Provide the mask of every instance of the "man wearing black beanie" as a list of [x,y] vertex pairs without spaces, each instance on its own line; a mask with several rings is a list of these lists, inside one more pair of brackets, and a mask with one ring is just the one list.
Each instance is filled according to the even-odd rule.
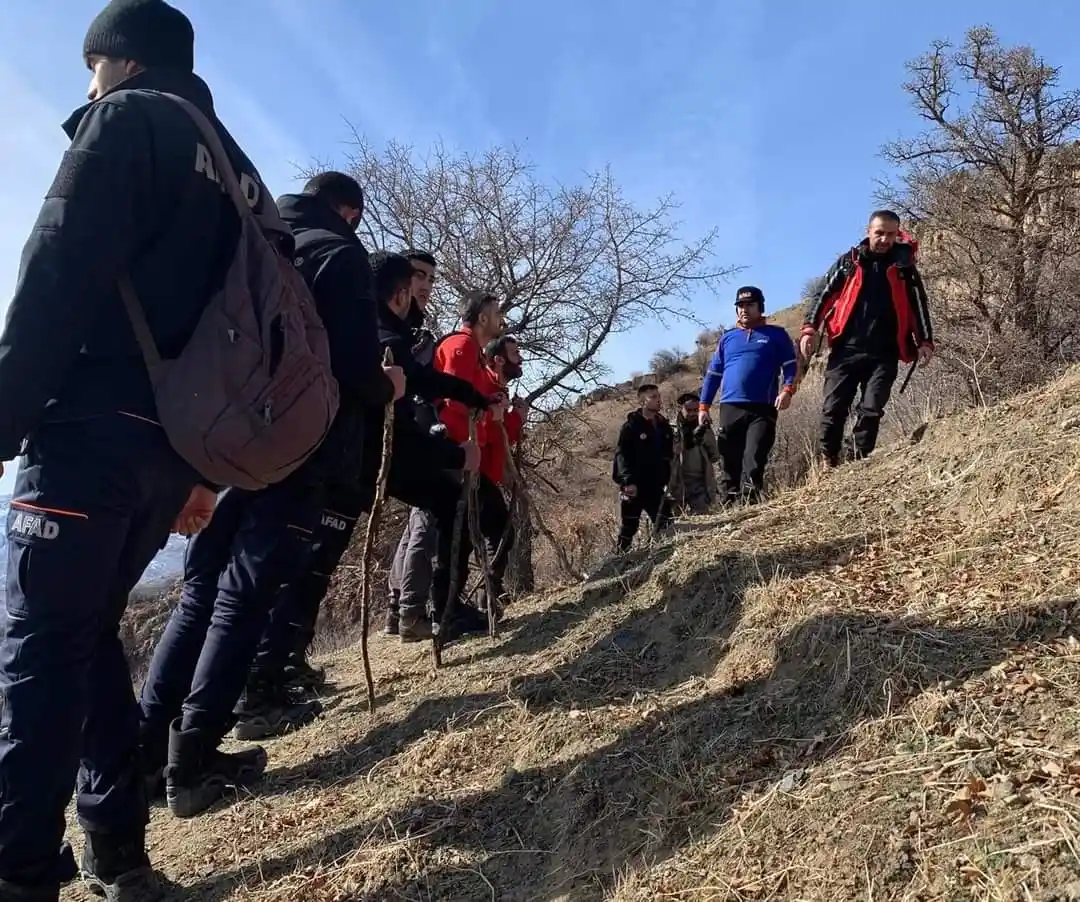
[[[144,851],[148,806],[138,766],[138,713],[118,626],[130,591],[175,525],[187,531],[206,522],[216,497],[171,446],[160,425],[148,372],[118,288],[119,277],[127,274],[162,359],[177,357],[212,295],[221,286],[240,232],[236,206],[222,190],[218,166],[190,114],[159,91],[178,95],[199,109],[217,132],[246,199],[258,214],[269,196],[254,167],[216,118],[210,89],[193,72],[194,34],[187,17],[161,0],[113,0],[91,24],[82,51],[92,75],[88,103],[63,125],[71,141],[23,251],[19,275],[0,340],[0,462],[22,455],[8,519],[7,586],[0,627],[0,902],[56,902],[65,873],[60,851],[67,803],[78,783],[77,814],[87,839],[81,869],[89,887],[112,902],[149,902],[163,893]],[[209,750],[206,766],[226,781],[266,766],[261,751],[238,759]]]

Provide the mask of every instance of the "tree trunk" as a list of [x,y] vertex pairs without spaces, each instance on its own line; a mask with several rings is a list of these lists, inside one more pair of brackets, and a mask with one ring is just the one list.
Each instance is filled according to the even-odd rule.
[[510,513],[514,524],[515,538],[507,568],[506,587],[511,596],[515,598],[535,590],[535,578],[532,559],[533,529],[527,501],[522,492],[515,492],[513,508]]

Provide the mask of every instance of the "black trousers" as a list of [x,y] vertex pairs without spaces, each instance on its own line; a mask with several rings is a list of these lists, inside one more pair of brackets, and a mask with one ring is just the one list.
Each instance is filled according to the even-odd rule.
[[43,899],[58,886],[58,850],[65,831],[65,808],[77,791],[77,816],[84,829],[113,834],[118,843],[132,841],[150,818],[138,764],[138,709],[119,630],[129,593],[168,538],[173,522],[186,500],[197,476],[170,446],[158,425],[115,414],[40,426],[30,438],[20,462],[7,520],[7,595],[0,602],[0,877],[18,887],[40,888]]
[[823,405],[819,436],[819,451],[826,460],[834,466],[840,460],[844,431],[848,414],[857,394],[860,394],[849,452],[854,457],[865,457],[875,449],[884,410],[889,400],[899,365],[898,357],[863,352],[838,346],[830,354],[826,368]]
[[763,493],[766,467],[775,441],[777,418],[777,411],[772,404],[742,404],[726,403],[719,406],[718,440],[723,466],[721,493],[723,500],[732,501],[742,497],[757,501]]
[[664,491],[666,483],[653,485],[636,485],[637,491],[633,498],[622,498],[620,506],[621,527],[618,537],[618,550],[628,551],[639,528],[642,513],[646,513],[658,530],[667,528],[674,521],[669,500]]
[[[515,536],[512,528],[507,529],[510,518],[510,513],[501,488],[481,472],[478,476],[477,491],[478,515],[480,531],[485,543],[490,563],[493,588],[498,597],[505,595],[504,578]],[[506,541],[501,554],[496,555],[505,534]]]

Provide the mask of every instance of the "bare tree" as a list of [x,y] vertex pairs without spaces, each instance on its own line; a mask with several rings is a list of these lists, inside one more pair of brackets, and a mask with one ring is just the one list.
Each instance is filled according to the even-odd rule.
[[824,289],[826,284],[826,276],[824,273],[807,280],[804,284],[801,291],[801,301],[804,306],[816,299]]
[[1080,321],[1080,220],[1076,190],[1080,187],[1080,91],[1060,89],[1058,68],[1050,66],[1029,47],[1003,47],[990,27],[971,28],[959,49],[942,40],[908,66],[911,79],[903,86],[928,128],[920,135],[891,142],[882,155],[901,170],[896,182],[882,187],[881,198],[908,216],[923,242],[926,275],[930,278],[944,358],[970,381],[972,365],[996,372],[1010,389],[1050,371],[1038,362],[1080,358],[1080,345],[1073,336]]
[[[495,148],[478,155],[452,152],[439,144],[424,156],[399,143],[376,148],[355,132],[346,167],[365,189],[364,239],[368,247],[426,249],[438,259],[440,279],[429,310],[443,331],[455,325],[457,300],[470,289],[489,290],[501,299],[508,331],[518,339],[525,357],[524,395],[535,411],[531,440],[517,464],[537,487],[547,484],[544,475],[562,438],[558,411],[576,394],[598,382],[604,371],[597,356],[607,339],[644,322],[661,324],[675,318],[690,318],[690,296],[716,287],[735,267],[717,265],[713,259],[714,232],[680,241],[676,202],[668,196],[647,207],[628,200],[609,170],[597,173],[572,186],[545,183],[517,148]],[[517,538],[507,583],[522,591],[532,587],[533,520],[542,512],[530,511],[526,494],[518,492],[512,506]],[[566,506],[566,498],[552,497],[552,509]]]
[[366,190],[365,228],[374,247],[420,247],[437,255],[444,290],[435,297],[435,311],[443,327],[453,325],[455,297],[471,289],[489,289],[502,300],[509,331],[518,338],[526,356],[527,400],[549,409],[598,379],[604,373],[596,355],[608,338],[647,321],[660,323],[675,317],[690,317],[688,302],[693,292],[709,290],[735,268],[716,265],[712,259],[715,231],[683,242],[677,238],[676,203],[669,197],[643,208],[628,200],[608,170],[573,186],[548,185],[538,178],[532,165],[514,148],[494,148],[480,155],[456,154],[439,145],[423,158],[400,144],[377,149],[357,135],[349,153],[349,168]]

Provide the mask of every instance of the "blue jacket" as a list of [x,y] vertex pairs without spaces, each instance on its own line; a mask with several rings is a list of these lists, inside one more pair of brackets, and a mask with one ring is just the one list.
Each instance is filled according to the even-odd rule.
[[784,386],[793,386],[796,374],[797,353],[793,341],[785,329],[779,326],[767,323],[749,330],[737,327],[727,330],[721,335],[705,376],[699,402],[705,406],[710,406],[720,388],[720,403],[775,404],[779,389],[779,378],[782,374]]

